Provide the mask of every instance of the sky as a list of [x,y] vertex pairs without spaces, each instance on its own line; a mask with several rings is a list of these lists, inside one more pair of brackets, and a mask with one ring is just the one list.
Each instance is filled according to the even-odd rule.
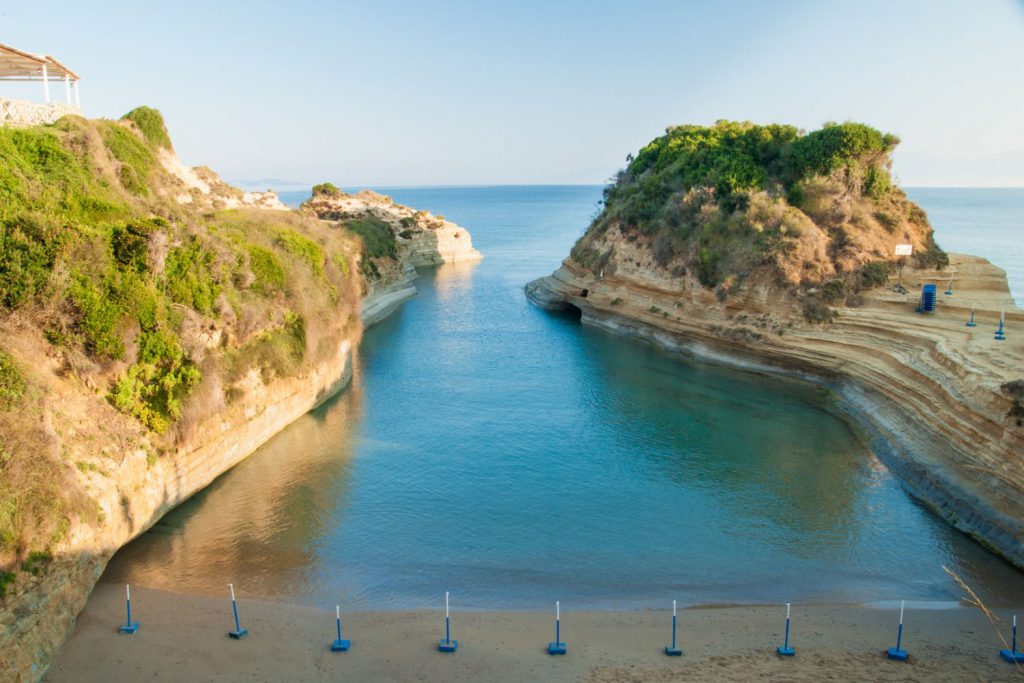
[[[635,1],[407,2],[236,2],[50,1],[43,3],[0,3],[0,41],[27,51],[52,54],[80,75],[82,106],[87,116],[115,118],[142,103],[162,110],[182,161],[210,166],[226,178],[282,187],[279,178],[304,185],[329,179],[342,187],[462,184],[602,183],[624,164],[624,158],[676,123],[710,124],[719,119],[788,123],[811,131],[827,121],[858,120],[901,136],[893,170],[906,186],[1024,186],[1024,0],[837,2],[788,1],[652,2]],[[42,98],[41,86],[0,85],[0,96]]]

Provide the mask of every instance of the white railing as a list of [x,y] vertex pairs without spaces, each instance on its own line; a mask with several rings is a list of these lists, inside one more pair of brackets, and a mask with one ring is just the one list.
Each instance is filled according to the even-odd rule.
[[49,124],[68,114],[81,115],[80,109],[71,105],[59,102],[50,104],[41,104],[23,100],[13,100],[0,98],[0,126],[6,125],[15,126],[27,126]]

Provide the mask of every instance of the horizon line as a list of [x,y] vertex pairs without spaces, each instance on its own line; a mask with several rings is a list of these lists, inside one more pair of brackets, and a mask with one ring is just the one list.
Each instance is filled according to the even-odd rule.
[[[378,184],[344,183],[340,188],[345,192],[345,188],[377,189],[473,189],[527,187],[605,187],[608,183],[488,183],[478,184],[462,183],[440,184]],[[940,189],[963,190],[1024,190],[1024,185],[903,185],[898,188],[903,189]],[[283,185],[280,190],[273,187],[266,188],[275,192],[290,192],[311,190],[316,183],[307,185],[299,183],[292,185]],[[236,184],[252,184],[234,180],[229,182]]]

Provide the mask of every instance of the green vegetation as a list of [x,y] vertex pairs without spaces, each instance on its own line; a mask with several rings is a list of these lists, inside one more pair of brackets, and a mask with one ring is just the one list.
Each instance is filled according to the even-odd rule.
[[147,270],[147,260],[149,239],[156,231],[168,229],[167,221],[159,217],[152,217],[133,220],[121,225],[114,226],[111,233],[111,245],[114,258],[121,265],[141,273]]
[[166,258],[163,278],[164,290],[173,302],[186,306],[207,315],[213,312],[216,300],[221,290],[221,279],[215,252],[206,246],[198,236],[191,236],[181,245],[170,250]]
[[129,210],[123,198],[94,172],[87,157],[76,151],[88,148],[89,143],[87,133],[65,119],[52,126],[24,128],[0,127],[0,202],[0,222],[14,219],[46,223],[53,229],[78,224],[96,224],[127,214]]
[[6,595],[8,588],[16,580],[16,573],[5,571],[0,571],[0,598],[2,598]]
[[365,247],[365,254],[371,258],[395,258],[397,254],[397,241],[390,225],[384,221],[374,216],[367,216],[362,218],[351,220],[345,223],[344,227],[360,236],[363,240]]
[[[823,128],[793,140],[782,160],[783,169],[782,173],[792,183],[814,175],[828,175],[839,169],[860,163],[866,159],[873,161],[880,155],[890,153],[900,141],[896,136],[882,133],[867,125],[847,122],[842,124],[828,123]],[[887,184],[889,175],[873,164],[869,165],[875,175],[883,175]]]
[[176,336],[163,329],[143,330],[139,337],[138,362],[129,368],[128,372],[119,379],[110,394],[111,402],[122,411],[133,415],[155,432],[162,433],[176,420],[180,418],[182,402],[201,379],[200,371],[185,354]]
[[335,257],[335,262],[343,278],[347,280],[350,274],[350,267],[347,259],[344,254],[345,253],[338,252]]
[[[721,121],[710,127],[688,125],[669,128],[666,135],[653,141],[642,149],[605,193],[606,212],[619,221],[647,230],[656,227],[656,219],[663,215],[669,198],[696,187],[712,189],[714,198],[726,211],[747,207],[748,193],[760,190],[774,190],[781,194],[802,193],[799,182],[816,175],[824,175],[868,161],[867,165],[872,169],[871,191],[878,193],[884,185],[881,175],[888,181],[888,172],[879,166],[881,156],[889,152],[899,140],[860,123],[832,124],[804,136],[793,126],[767,125]],[[675,222],[680,223],[691,217],[684,210]]]
[[16,407],[23,395],[26,387],[24,378],[12,358],[7,352],[0,350],[0,410],[10,410]]
[[864,288],[870,288],[885,285],[887,281],[892,266],[886,261],[873,261],[864,265],[860,273],[861,279],[861,286]]
[[64,229],[58,221],[38,214],[25,213],[5,220],[0,219],[0,305],[9,309],[14,309],[35,298],[44,295],[56,260],[63,252],[71,239],[70,231]]
[[639,241],[649,247],[654,263],[678,277],[692,272],[704,286],[723,296],[756,273],[771,273],[786,286],[818,285],[828,279],[843,279],[853,290],[885,283],[887,262],[879,262],[879,254],[891,254],[894,242],[909,239],[919,245],[917,264],[942,267],[946,256],[935,243],[925,215],[890,179],[888,156],[900,140],[861,123],[831,123],[806,135],[793,126],[721,121],[712,126],[674,126],[640,150],[604,191],[604,209],[574,248],[572,258],[597,274],[615,264],[612,249],[595,244],[609,229],[618,228],[629,241]]
[[316,276],[322,276],[324,272],[325,255],[322,247],[314,241],[291,229],[284,229],[279,233],[278,241],[288,252],[306,264]]
[[124,298],[131,295],[132,289],[125,281],[123,274],[114,271],[98,283],[78,271],[73,276],[73,280],[68,292],[68,298],[78,314],[77,327],[78,337],[83,343],[87,351],[93,355],[110,359],[120,359],[126,347],[117,327],[125,313]]
[[156,161],[153,152],[146,142],[140,139],[127,128],[114,122],[102,122],[101,131],[104,142],[114,157],[120,162],[119,179],[122,185],[133,194],[140,196],[148,196],[149,191],[148,185],[152,169]]
[[[221,315],[220,296],[230,303],[229,320],[250,309],[247,320],[255,321],[275,308],[270,302],[288,293],[290,279],[304,267],[321,282],[323,300],[336,305],[343,282],[330,282],[325,267],[329,258],[347,282],[350,264],[337,242],[330,252],[325,247],[323,230],[314,236],[303,219],[237,211],[199,215],[159,197],[153,189],[169,182],[155,151],[172,147],[159,111],[141,106],[121,118],[134,124],[68,118],[49,126],[0,130],[0,285],[0,313],[31,305],[61,311],[45,319],[44,332],[49,342],[70,349],[79,348],[96,361],[126,360],[129,367],[109,385],[109,401],[156,432],[166,431],[181,415],[183,404],[202,377],[183,343],[181,326],[189,310],[216,320]],[[305,358],[304,316],[292,312],[286,321],[258,335],[259,344],[275,350],[256,355],[280,373],[294,371]],[[368,219],[355,224],[373,255],[395,255],[395,242],[386,225]],[[25,388],[9,355],[0,355],[0,404],[16,402]],[[313,189],[316,194],[342,194],[327,182]]]
[[124,115],[121,119],[133,122],[138,128],[150,146],[156,148],[172,149],[171,141],[162,116],[158,110],[144,106],[140,106]]
[[43,574],[53,559],[53,554],[49,551],[32,551],[24,561],[21,566],[21,570],[36,576]]
[[312,196],[340,197],[344,194],[342,190],[330,182],[326,182],[317,184],[312,187]]
[[260,334],[232,355],[230,378],[236,380],[249,368],[255,367],[260,369],[266,380],[276,377],[283,377],[291,375],[302,361],[306,351],[306,335],[305,322],[302,316],[293,312],[287,312],[282,324]]
[[[74,520],[102,521],[102,513],[77,483],[78,472],[107,472],[98,459],[136,448],[146,450],[148,464],[189,437],[191,428],[248,389],[249,370],[257,369],[264,379],[294,375],[337,354],[338,335],[357,317],[359,288],[349,281],[355,241],[341,231],[296,213],[251,209],[217,210],[221,196],[202,197],[193,192],[194,204],[177,202],[183,186],[158,161],[158,155],[173,148],[159,111],[142,106],[115,122],[67,117],[52,125],[0,130],[0,316],[17,321],[0,329],[0,595],[19,572],[42,573]],[[362,225],[374,253],[395,254],[394,238],[373,224]],[[31,373],[23,349],[33,343],[49,345],[36,351],[52,360]],[[58,383],[74,409],[64,413],[50,393]],[[341,193],[327,183],[318,192]]]
[[365,276],[372,279],[378,278],[380,274],[378,267],[373,259],[396,259],[398,254],[398,245],[396,237],[390,225],[384,221],[372,215],[367,215],[357,219],[351,219],[344,223],[345,228],[361,237],[363,244],[363,258],[361,264],[362,269]]
[[265,294],[272,294],[284,289],[286,282],[286,274],[279,260],[273,251],[265,247],[253,244],[248,247],[248,251],[250,262],[250,268],[255,278],[254,288]]

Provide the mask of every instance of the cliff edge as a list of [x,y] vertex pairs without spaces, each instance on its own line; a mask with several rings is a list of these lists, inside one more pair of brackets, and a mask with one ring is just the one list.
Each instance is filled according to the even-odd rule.
[[[712,128],[678,127],[645,147],[605,192],[605,207],[556,272],[528,284],[525,291],[533,303],[548,309],[578,308],[583,323],[634,336],[694,357],[759,372],[793,375],[834,387],[841,406],[870,433],[879,456],[913,493],[955,526],[1024,568],[1024,337],[1017,332],[1024,316],[1011,299],[1004,272],[979,257],[943,253],[935,243],[925,213],[890,182],[887,156],[896,139],[859,124],[833,124],[806,136],[792,128],[721,122]],[[923,284],[939,284],[937,312],[915,313]],[[893,253],[896,244],[913,244],[915,254],[902,269]],[[1003,342],[993,337],[1002,310],[1010,330]],[[976,327],[965,325],[973,311]]]
[[[402,274],[418,264],[463,254],[445,246],[447,237],[469,245],[468,233],[447,223],[438,227],[438,239],[388,237],[285,207],[273,192],[247,193],[227,185],[210,169],[185,167],[176,156],[160,113],[142,106],[116,121],[67,117],[49,126],[0,130],[0,563],[0,679],[17,681],[41,678],[113,553],[307,411],[347,385],[352,373],[351,357],[361,338],[366,296],[389,282],[380,268]],[[418,248],[395,249],[383,259],[374,251],[400,239]],[[390,203],[377,194],[372,204]]]

